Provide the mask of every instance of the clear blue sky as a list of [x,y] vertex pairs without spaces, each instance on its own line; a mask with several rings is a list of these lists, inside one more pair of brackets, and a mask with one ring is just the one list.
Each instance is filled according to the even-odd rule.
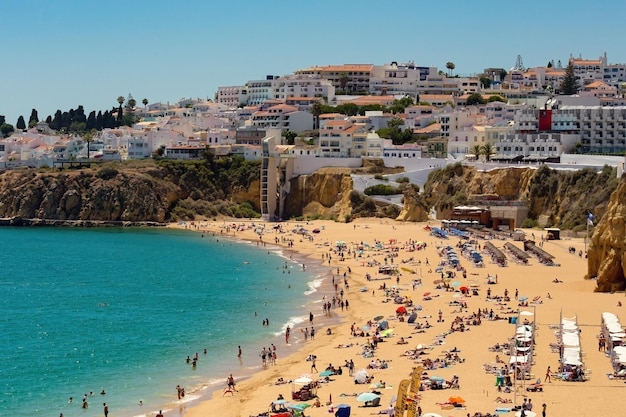
[[219,85],[240,85],[268,74],[283,75],[308,66],[350,63],[380,64],[413,60],[417,65],[434,66],[444,70],[446,62],[452,61],[460,75],[478,73],[487,67],[511,68],[520,54],[526,67],[546,65],[549,60],[566,62],[571,54],[594,60],[607,51],[609,63],[626,63],[624,19],[626,4],[623,0],[568,1],[528,0],[523,2],[452,0],[442,2],[410,0],[373,1],[331,0],[150,0],[3,0],[0,4],[0,80],[0,112],[14,126],[20,114],[27,118],[35,107],[41,120],[58,109],[65,111],[82,104],[86,111],[108,109],[117,104],[117,97],[132,94],[139,104],[145,97],[151,102],[174,102],[184,97],[212,98]]

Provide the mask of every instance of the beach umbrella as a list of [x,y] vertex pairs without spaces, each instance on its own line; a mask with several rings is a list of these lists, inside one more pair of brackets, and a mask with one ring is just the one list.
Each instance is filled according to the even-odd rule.
[[293,404],[288,406],[287,408],[292,409],[299,411],[303,411],[312,405],[306,403],[302,403],[300,404]]
[[383,319],[385,317],[381,315],[378,316],[377,316],[372,320],[376,321],[379,321]]
[[457,281],[453,281],[451,284],[451,286],[456,287],[461,286],[461,282]]
[[523,301],[521,302],[528,300],[528,297],[524,296],[520,297],[519,296],[519,301]]
[[362,402],[367,402],[375,400],[376,398],[380,398],[381,397],[377,394],[376,394],[369,392],[365,392],[360,394],[359,394],[357,398],[357,401]]
[[520,314],[522,316],[533,316],[534,314],[532,312],[528,311],[521,311]]
[[461,404],[465,403],[465,400],[462,398],[458,396],[451,396],[453,397],[449,397],[448,402],[455,404]]
[[333,371],[329,370],[324,370],[326,371],[322,371],[319,375],[321,377],[326,377],[331,376],[336,374]]
[[466,286],[462,286],[458,289],[462,292],[466,292],[469,291],[468,287]]
[[417,313],[413,312],[412,312],[410,316],[408,317],[407,322],[410,324],[414,323],[416,321],[417,317]]
[[384,320],[386,321],[381,321],[379,324],[379,330],[382,330],[380,331],[387,329],[389,326],[388,321]]
[[396,311],[397,314],[407,314],[407,311],[405,307],[403,306],[401,306],[397,308]]
[[278,399],[280,400],[276,400],[275,399],[274,404],[279,405],[284,405],[288,403],[289,401],[285,399]]
[[443,283],[443,281],[439,279],[438,280],[434,280],[433,283],[434,284],[436,285],[439,284]]
[[366,325],[365,325],[360,328],[364,331],[368,331],[370,330],[370,326]]
[[364,369],[363,369],[356,371],[354,374],[354,380],[359,383],[365,383],[365,382],[369,376],[368,372]]
[[428,378],[432,381],[445,381],[445,378],[438,376],[432,376]]
[[456,298],[461,298],[463,295],[460,293],[456,293],[451,297]]
[[422,295],[425,297],[429,296],[431,293],[432,292],[426,292]]
[[421,414],[421,417],[442,417],[441,415],[433,412],[427,412],[429,413],[425,413]]
[[346,408],[350,408],[350,405],[349,404],[341,403],[343,404],[339,404],[335,407],[338,409]]
[[308,377],[302,376],[304,377],[300,377],[294,380],[294,383],[300,385],[306,385],[312,382],[312,379]]

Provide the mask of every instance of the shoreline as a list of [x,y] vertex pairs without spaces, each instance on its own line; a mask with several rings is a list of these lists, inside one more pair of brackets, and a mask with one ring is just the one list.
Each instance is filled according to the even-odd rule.
[[[187,417],[198,417],[219,411],[225,416],[249,416],[267,411],[269,404],[280,393],[290,400],[291,384],[275,385],[276,379],[292,380],[303,374],[310,374],[310,363],[305,361],[307,354],[317,354],[320,371],[330,362],[340,366],[350,357],[354,358],[358,368],[365,368],[370,359],[361,358],[358,352],[369,339],[350,335],[349,323],[362,324],[375,314],[387,315],[395,331],[380,344],[374,359],[387,361],[389,368],[372,370],[375,380],[386,381],[386,388],[382,390],[381,408],[363,408],[352,396],[357,393],[369,390],[368,386],[355,385],[347,375],[331,377],[330,383],[322,383],[317,393],[323,407],[308,407],[305,415],[315,417],[327,415],[330,407],[342,402],[352,405],[352,415],[365,415],[385,411],[399,384],[421,360],[406,361],[403,353],[418,343],[428,346],[429,357],[434,359],[454,346],[462,352],[464,362],[434,372],[450,379],[453,372],[461,377],[461,390],[423,391],[421,405],[424,412],[430,411],[457,417],[465,416],[468,412],[492,412],[500,405],[493,400],[500,396],[509,401],[514,401],[514,395],[496,393],[492,377],[483,371],[480,363],[494,361],[486,347],[510,336],[511,326],[505,321],[487,321],[482,325],[468,328],[470,340],[463,332],[449,332],[450,321],[459,313],[452,305],[451,295],[436,289],[435,298],[430,301],[418,301],[425,306],[417,321],[430,320],[432,327],[422,332],[411,332],[389,312],[397,306],[385,304],[385,294],[377,288],[384,283],[393,287],[393,281],[368,281],[363,277],[369,270],[364,261],[369,258],[382,262],[380,253],[366,253],[360,261],[355,257],[340,261],[334,255],[330,267],[325,265],[320,254],[330,252],[336,239],[345,240],[350,247],[373,238],[386,242],[393,237],[399,242],[422,240],[429,245],[425,250],[410,253],[400,250],[396,260],[404,263],[398,289],[418,299],[423,291],[430,290],[438,277],[434,267],[440,260],[436,247],[447,244],[455,245],[458,239],[452,237],[446,241],[430,236],[423,228],[427,223],[407,223],[378,219],[358,219],[348,225],[329,221],[285,222],[283,226],[323,227],[312,243],[292,234],[298,241],[291,247],[280,246],[333,271],[339,266],[341,274],[351,266],[349,298],[351,310],[338,313],[340,321],[331,335],[321,334],[314,342],[300,343],[290,355],[278,359],[277,365],[254,373],[250,378],[237,382],[238,393],[223,396],[217,388],[210,399],[201,399],[181,409],[179,415]],[[576,315],[586,330],[581,341],[587,355],[588,368],[594,370],[591,383],[572,383],[555,381],[542,393],[517,392],[515,402],[518,406],[522,399],[532,398],[537,410],[544,401],[548,407],[548,415],[561,415],[584,416],[593,410],[616,411],[610,404],[595,404],[597,395],[616,395],[623,384],[606,378],[605,373],[611,370],[609,359],[594,352],[600,311],[618,312],[616,302],[624,298],[624,294],[593,293],[595,281],[583,279],[586,260],[568,252],[569,247],[583,248],[583,239],[567,238],[546,242],[545,249],[557,257],[558,267],[541,265],[534,257],[529,266],[516,265],[511,259],[508,267],[498,267],[485,256],[485,266],[481,268],[468,267],[468,280],[479,284],[481,293],[479,297],[468,297],[469,308],[463,314],[487,307],[505,309],[483,296],[487,288],[483,279],[490,274],[500,274],[500,282],[490,289],[498,292],[518,288],[526,295],[540,301],[531,308],[536,309],[538,333],[536,356],[531,372],[541,378],[547,365],[558,370],[558,357],[547,346],[556,340],[550,327],[558,323],[560,314],[567,316]],[[267,225],[271,223],[230,219],[223,222],[199,222],[201,229],[218,233],[227,222],[245,224],[255,223]],[[461,409],[438,411],[451,395],[460,395],[468,401],[468,406]],[[244,230],[230,235],[238,240],[255,241],[259,237],[252,232]],[[573,389],[581,400],[589,401],[589,407],[580,406],[566,400]],[[408,281],[418,276],[422,278],[422,286],[412,289]],[[403,262],[414,257],[422,260],[421,266]],[[443,310],[443,323],[436,322],[437,309]],[[505,307],[513,312],[520,308],[514,301]],[[398,344],[400,336],[408,341],[407,347]],[[432,260],[429,268],[424,263],[424,258]],[[560,280],[557,285],[551,280],[556,277]],[[493,241],[499,247],[505,242]],[[463,258],[462,263],[468,266],[468,260]]]
[[[309,323],[305,320],[298,323],[294,322],[295,318],[308,316],[309,311],[314,313],[314,325],[317,331],[329,328],[335,329],[346,321],[346,317],[333,311],[327,315],[322,315],[320,310],[322,302],[328,293],[332,293],[332,286],[331,279],[333,268],[324,264],[312,254],[296,249],[296,244],[291,247],[284,242],[259,241],[254,234],[250,235],[251,227],[245,230],[249,233],[233,232],[223,233],[226,228],[235,223],[242,224],[272,224],[256,220],[226,219],[221,223],[211,221],[167,223],[165,227],[174,229],[199,233],[203,236],[210,233],[209,237],[228,240],[238,244],[256,245],[263,244],[263,249],[273,252],[285,260],[285,264],[290,263],[298,267],[305,265],[307,274],[319,275],[320,285],[313,289],[311,293],[303,295],[307,302],[297,310],[303,314],[295,314],[287,322],[282,324],[280,333],[263,343],[270,345],[276,344],[280,354],[276,361],[287,361],[296,356],[302,354],[310,342],[304,341],[302,327],[309,327]],[[226,375],[224,375],[224,384],[206,381],[198,385],[197,389],[189,393],[197,397],[190,400],[174,400],[166,404],[168,413],[163,409],[165,415],[187,416],[189,412],[201,408],[206,401],[224,397],[223,392],[226,382]],[[248,382],[261,374],[272,373],[272,369],[275,365],[270,364],[266,367],[258,366],[247,367],[252,372],[245,376],[239,376],[233,371],[237,385]],[[285,348],[284,341],[285,327],[291,326],[292,333],[289,344]],[[316,294],[320,294],[319,300],[312,297]],[[337,336],[336,330],[332,335]],[[211,380],[219,379],[217,376]]]
[[126,227],[167,227],[168,223],[155,222],[151,221],[127,221],[105,220],[68,220],[46,219],[32,218],[12,217],[10,218],[0,218],[0,226],[9,227],[34,227],[38,226],[43,227]]

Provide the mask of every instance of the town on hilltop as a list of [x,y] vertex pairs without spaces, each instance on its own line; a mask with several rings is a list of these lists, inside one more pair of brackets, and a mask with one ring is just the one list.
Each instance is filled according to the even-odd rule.
[[[130,126],[109,127],[87,133],[55,131],[48,123],[30,119],[31,128],[15,131],[0,140],[0,168],[29,167],[61,167],[70,162],[160,158],[183,159],[201,158],[206,149],[217,157],[241,154],[246,159],[263,160],[262,179],[265,195],[288,192],[283,188],[288,179],[326,167],[358,167],[364,158],[382,159],[387,166],[400,166],[416,175],[407,177],[420,183],[429,170],[459,162],[484,165],[484,170],[494,166],[551,164],[580,167],[612,165],[623,171],[626,148],[626,64],[609,64],[606,53],[597,59],[570,58],[567,65],[551,62],[546,67],[524,68],[520,56],[512,69],[486,68],[481,75],[466,77],[455,75],[453,62],[446,63],[446,71],[410,63],[329,65],[304,68],[283,76],[272,75],[237,86],[220,86],[213,100],[184,99],[174,104],[127,101],[123,111],[121,99],[119,110],[132,114]],[[272,207],[264,207],[263,213],[272,213]]]

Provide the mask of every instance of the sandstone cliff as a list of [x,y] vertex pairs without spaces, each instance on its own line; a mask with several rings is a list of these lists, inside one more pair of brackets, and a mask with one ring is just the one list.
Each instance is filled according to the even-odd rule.
[[617,188],[612,194],[605,213],[595,229],[588,252],[588,278],[597,277],[597,286],[596,291],[603,292],[621,291],[626,289],[626,176],[623,176]]
[[27,172],[21,171],[7,171],[0,175],[0,217],[13,217],[61,220],[135,221],[145,221],[162,222],[166,221],[168,212],[179,194],[171,183],[160,181],[146,174],[108,171],[108,174],[77,171],[62,173],[40,173],[32,170]]
[[301,216],[312,217],[321,216],[329,218],[335,218],[343,222],[351,213],[350,194],[352,190],[353,183],[349,174],[352,170],[335,169],[323,169],[311,175],[302,175],[291,180],[289,195],[285,198],[284,217]]
[[259,163],[247,163],[241,158],[233,158],[223,161],[206,160],[181,162],[171,161],[143,161],[130,164],[118,164],[112,163],[74,170],[63,171],[26,169],[0,172],[0,218],[37,219],[46,221],[36,222],[14,221],[10,224],[78,224],[87,225],[117,222],[162,222],[208,218],[221,214],[236,217],[257,217],[260,196]]

